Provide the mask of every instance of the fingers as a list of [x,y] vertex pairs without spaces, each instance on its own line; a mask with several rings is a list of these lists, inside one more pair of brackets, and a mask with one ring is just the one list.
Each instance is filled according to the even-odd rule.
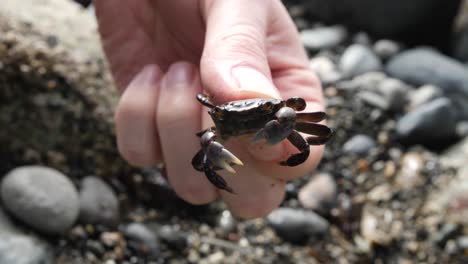
[[157,106],[159,85],[162,74],[157,65],[149,65],[144,68],[130,83],[121,97],[115,114],[116,126],[117,143],[119,151],[124,158],[132,165],[141,166],[151,165],[161,161],[160,148],[155,118],[155,107]]
[[223,103],[227,101],[252,97],[280,97],[271,80],[271,74],[266,53],[266,37],[268,25],[268,18],[270,2],[264,1],[236,0],[224,0],[222,1],[203,1],[202,11],[206,24],[206,30],[205,45],[201,60],[201,76],[204,87],[208,93],[212,96],[215,103]]
[[184,62],[179,62],[171,65],[167,73],[162,80],[156,117],[168,179],[177,194],[186,201],[196,204],[202,204],[211,202],[217,198],[217,192],[213,186],[208,181],[203,173],[195,170],[192,166],[191,161],[194,156],[200,149],[200,143],[199,139],[195,134],[201,130],[201,106],[195,98],[201,87],[197,69],[191,64]]

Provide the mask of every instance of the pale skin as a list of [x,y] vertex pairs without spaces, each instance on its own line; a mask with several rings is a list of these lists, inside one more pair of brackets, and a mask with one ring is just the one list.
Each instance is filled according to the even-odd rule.
[[283,167],[277,164],[298,151],[286,141],[277,145],[251,144],[248,137],[231,139],[223,145],[243,161],[244,166],[236,166],[236,174],[221,172],[222,176],[236,192],[235,195],[216,189],[203,174],[194,170],[191,164],[192,157],[200,148],[199,140],[194,134],[212,125],[212,121],[195,97],[202,89],[211,95],[214,102],[218,104],[234,100],[263,97],[284,98],[299,96],[307,100],[307,111],[323,111],[323,99],[320,84],[316,76],[308,67],[308,60],[293,23],[282,3],[277,0],[140,0],[136,1],[118,0],[98,0],[95,5],[102,41],[117,87],[122,94],[116,112],[116,127],[118,148],[123,157],[132,165],[147,166],[164,162],[170,184],[181,198],[193,204],[207,204],[221,197],[234,215],[247,219],[265,216],[280,204],[283,198],[287,181],[303,176],[317,166],[323,151],[322,146],[313,146],[308,161],[296,167]]

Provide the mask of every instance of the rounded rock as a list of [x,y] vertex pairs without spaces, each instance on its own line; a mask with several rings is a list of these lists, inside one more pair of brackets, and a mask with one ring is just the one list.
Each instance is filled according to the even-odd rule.
[[308,49],[314,50],[318,50],[323,49],[332,48],[338,45],[346,39],[347,35],[347,30],[342,26],[337,25],[337,26],[324,27],[320,27],[312,29],[303,30],[301,33],[301,37],[303,45]]
[[287,208],[278,208],[268,215],[267,220],[270,226],[275,230],[277,234],[285,240],[295,243],[300,243],[310,239],[320,237],[327,233],[329,226],[328,221],[312,211],[308,211],[299,209]]
[[1,196],[6,209],[16,217],[30,226],[41,232],[49,234],[59,234],[64,232],[70,228],[75,222],[78,216],[79,210],[79,202],[77,190],[71,181],[62,173],[54,169],[41,166],[23,166],[10,171],[4,178],[0,187]]
[[373,47],[374,51],[381,59],[386,60],[392,57],[397,54],[400,50],[401,49],[399,44],[394,41],[386,39],[382,39],[375,42]]
[[449,142],[453,140],[456,135],[457,116],[450,100],[443,97],[430,102],[419,107],[408,113],[398,120],[396,129],[397,135],[402,143],[409,145],[420,144],[430,147],[444,147]]
[[114,192],[109,185],[99,178],[92,176],[88,176],[82,180],[82,185],[79,196],[80,202],[80,210],[79,221],[85,224],[101,224],[111,226],[117,224],[119,217],[119,205],[118,200]]
[[33,263],[50,264],[54,263],[53,258],[53,254],[51,248],[44,242],[25,235],[17,235],[10,234],[6,235],[2,235],[2,237],[0,240],[0,263],[5,264],[9,263],[22,264],[31,264]]
[[299,191],[299,195],[298,197],[300,202],[304,208],[315,210],[323,210],[330,206],[335,199],[336,193],[336,183],[334,179],[330,174],[326,173],[321,173],[316,175]]
[[374,139],[366,135],[360,134],[356,135],[347,141],[343,146],[343,151],[346,153],[358,154],[360,155],[368,153],[370,150],[376,146],[376,143]]
[[378,71],[382,71],[382,64],[380,60],[372,50],[368,47],[361,45],[357,44],[353,44],[346,49],[341,58],[339,63],[339,67],[345,77],[354,77],[365,73]]
[[415,48],[401,53],[391,59],[386,66],[386,70],[388,74],[407,83],[418,86],[427,84],[431,84],[437,86],[442,89],[443,93],[446,95],[452,94],[466,96],[468,95],[468,70],[465,65],[430,48]]
[[158,255],[159,253],[159,243],[158,239],[156,235],[153,231],[143,224],[135,222],[136,223],[131,223],[125,227],[124,231],[123,233],[130,239],[142,244],[146,245],[150,251],[152,255]]

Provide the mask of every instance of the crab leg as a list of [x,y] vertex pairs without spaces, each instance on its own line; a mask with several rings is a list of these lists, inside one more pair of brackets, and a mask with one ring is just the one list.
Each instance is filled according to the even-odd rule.
[[207,178],[213,185],[219,189],[224,190],[230,193],[235,194],[232,188],[228,186],[227,182],[211,168],[207,166],[206,166],[204,170],[205,174]]
[[280,165],[285,166],[296,166],[306,161],[309,155],[310,151],[309,145],[307,141],[296,131],[292,131],[290,135],[289,135],[287,139],[301,152],[299,153],[291,155],[286,161],[284,161],[280,162]]
[[324,112],[308,112],[306,113],[296,113],[296,118],[297,122],[319,122],[326,119],[327,117],[326,113]]
[[295,124],[295,129],[301,132],[306,133],[311,135],[315,135],[319,137],[324,137],[328,138],[333,134],[332,130],[328,127],[324,125],[313,123],[303,122],[299,122]]

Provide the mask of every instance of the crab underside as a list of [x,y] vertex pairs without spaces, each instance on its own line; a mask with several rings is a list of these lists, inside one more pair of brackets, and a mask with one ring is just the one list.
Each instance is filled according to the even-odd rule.
[[[329,127],[316,123],[325,119],[327,115],[323,112],[309,112],[295,113],[305,109],[306,104],[304,99],[297,97],[290,98],[284,101],[276,99],[251,99],[227,103],[220,106],[214,105],[204,94],[198,94],[197,99],[205,106],[210,108],[209,112],[214,122],[215,126],[197,133],[200,138],[201,147],[192,160],[192,164],[195,169],[204,173],[210,182],[219,189],[234,193],[234,191],[216,171],[223,169],[235,174],[234,165],[243,165],[242,161],[224,147],[218,140],[225,140],[230,137],[248,134],[254,134],[252,141],[265,140],[267,144],[274,145],[286,139],[298,149],[299,153],[293,154],[286,160],[278,163],[283,166],[297,166],[306,161],[309,155],[311,145],[321,145],[326,143],[331,137],[333,133]],[[301,137],[300,132],[312,135],[305,138]]]

